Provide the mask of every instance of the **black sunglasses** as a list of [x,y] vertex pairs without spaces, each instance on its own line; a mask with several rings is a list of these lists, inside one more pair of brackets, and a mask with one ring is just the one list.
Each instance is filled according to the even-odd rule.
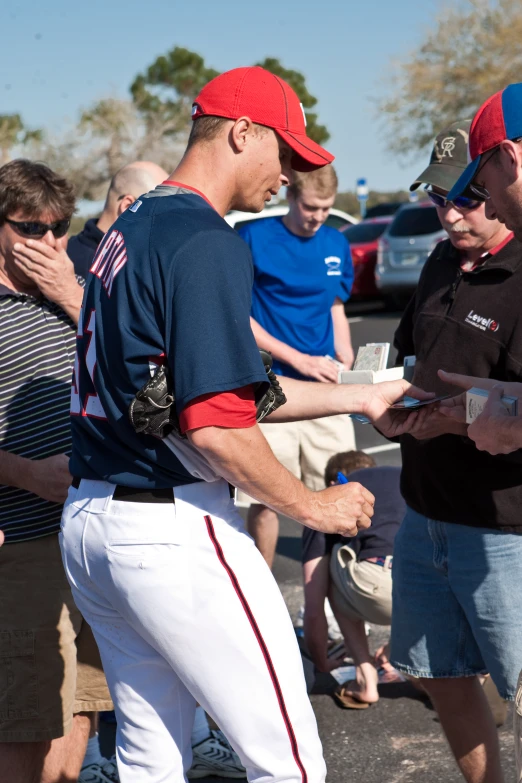
[[445,197],[430,190],[430,186],[426,185],[425,190],[430,200],[438,207],[445,208],[448,204],[458,209],[473,210],[477,209],[482,204],[482,200],[476,200],[463,196],[457,196],[454,200],[450,201]]
[[64,219],[51,224],[47,224],[36,221],[16,221],[6,218],[4,221],[13,226],[17,232],[23,236],[30,238],[43,238],[48,231],[51,231],[55,238],[61,238],[66,235],[70,225],[70,219]]
[[[481,162],[474,176],[473,180],[470,184],[470,190],[483,201],[486,201],[490,199],[489,191],[483,186],[476,184],[474,181],[484,167],[500,150],[500,145],[497,145],[491,152],[491,154],[486,158],[482,158]],[[510,140],[515,143],[519,143],[522,139],[522,137],[516,137]]]

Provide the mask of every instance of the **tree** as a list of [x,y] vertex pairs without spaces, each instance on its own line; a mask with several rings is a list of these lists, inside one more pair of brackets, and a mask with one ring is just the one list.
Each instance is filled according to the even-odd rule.
[[0,116],[0,165],[2,165],[10,160],[11,151],[18,146],[22,146],[34,141],[39,141],[42,137],[42,131],[38,130],[30,130],[25,127],[20,114],[5,114]]
[[[175,47],[165,55],[158,57],[144,72],[136,77],[130,88],[133,99],[138,109],[148,122],[157,122],[158,115],[162,115],[162,122],[171,125],[168,133],[179,134],[189,126],[191,108],[193,99],[209,80],[218,75],[218,71],[206,66],[202,57],[196,53],[180,47]],[[318,99],[308,91],[303,74],[298,71],[285,68],[277,58],[267,58],[258,64],[288,82],[298,94],[305,110],[316,106]],[[318,124],[316,112],[305,111],[308,135],[317,142],[322,144],[330,138],[326,127]]]
[[183,142],[171,132],[172,126],[162,112],[153,113],[150,118],[145,118],[131,99],[104,98],[82,112],[77,124],[57,138],[46,137],[40,144],[32,146],[33,156],[45,161],[48,165],[68,178],[74,185],[78,199],[99,200],[105,197],[111,178],[122,166],[135,160],[146,159],[157,163],[167,169],[172,170],[179,160],[183,151]]
[[[317,103],[317,98],[310,93],[306,85],[304,75],[298,71],[285,68],[277,58],[266,58],[263,61],[257,64],[288,82],[297,94],[305,110],[313,108]],[[319,144],[323,144],[330,138],[330,134],[325,126],[318,124],[317,117],[317,113],[313,112],[305,111],[305,115],[307,124],[307,135]]]
[[520,12],[520,0],[467,0],[465,5],[446,7],[439,14],[435,27],[418,48],[393,68],[389,90],[378,104],[388,148],[392,151],[403,155],[414,154],[429,147],[441,129],[459,119],[471,118],[486,98],[511,83],[520,81],[522,69],[522,16]]
[[[202,57],[196,53],[180,47],[176,47],[159,57],[142,73],[136,76],[130,87],[130,99],[105,97],[83,111],[76,125],[58,137],[33,138],[29,145],[33,157],[43,160],[52,168],[64,174],[74,183],[78,199],[99,200],[105,196],[110,180],[116,171],[128,162],[141,159],[151,160],[172,171],[181,156],[189,133],[192,102],[199,91],[219,72],[206,66]],[[289,82],[295,89],[305,108],[313,108],[318,100],[307,91],[304,76],[297,71],[285,69],[276,58],[267,58],[261,65]],[[308,132],[320,144],[330,137],[325,127],[318,124],[316,113],[307,112]],[[2,139],[0,126],[0,153]]]
[[192,102],[203,86],[219,73],[206,66],[202,57],[196,53],[180,47],[175,47],[165,55],[160,56],[149,66],[144,74],[138,74],[130,88],[133,101],[147,123],[158,126],[158,118],[164,127],[164,132],[171,135],[178,134],[186,130],[189,126]]

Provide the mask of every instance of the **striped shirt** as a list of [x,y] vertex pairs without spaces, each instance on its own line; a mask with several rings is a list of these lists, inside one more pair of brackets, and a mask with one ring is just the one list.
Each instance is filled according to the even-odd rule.
[[[69,413],[72,371],[76,346],[74,323],[59,306],[48,300],[14,292],[0,285],[0,449],[31,459],[40,459],[59,454],[70,454],[71,442]],[[24,490],[0,484],[0,528],[4,531],[7,544],[42,537],[59,531],[62,505],[50,502]]]

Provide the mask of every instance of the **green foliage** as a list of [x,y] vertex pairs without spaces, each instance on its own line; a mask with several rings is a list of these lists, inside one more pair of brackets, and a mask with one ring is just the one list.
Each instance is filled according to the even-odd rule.
[[[170,122],[172,128],[169,133],[178,133],[188,125],[192,101],[209,80],[218,75],[218,71],[206,66],[203,58],[196,53],[181,47],[175,47],[165,55],[159,56],[143,73],[136,76],[130,88],[133,101],[141,113],[150,121],[160,116],[164,122]],[[317,103],[317,98],[308,91],[304,75],[298,71],[285,68],[277,58],[270,57],[257,64],[288,82],[297,93],[305,109],[308,135],[318,143],[324,143],[330,138],[326,127],[318,123],[317,113],[310,111]]]
[[19,145],[24,145],[34,141],[40,141],[43,134],[41,130],[31,130],[26,128],[19,113],[0,115],[0,164],[7,162],[10,158],[11,149]]
[[188,124],[193,99],[207,82],[219,74],[216,70],[206,67],[203,58],[196,53],[181,47],[175,47],[165,55],[159,56],[147,69],[145,73],[137,75],[130,88],[133,101],[139,110],[150,122],[157,121],[157,115],[161,116],[163,122],[170,122],[171,128],[166,132],[175,134]]
[[273,58],[269,57],[256,64],[285,80],[295,91],[304,107],[307,124],[307,135],[319,144],[323,144],[331,137],[325,125],[318,124],[317,113],[305,111],[314,107],[317,103],[317,98],[310,93],[306,85],[304,75],[300,72],[292,69],[288,69],[283,66],[278,58]]

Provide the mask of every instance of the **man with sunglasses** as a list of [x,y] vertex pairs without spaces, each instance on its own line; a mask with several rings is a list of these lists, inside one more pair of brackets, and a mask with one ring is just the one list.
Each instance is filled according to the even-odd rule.
[[[393,571],[393,611],[390,660],[401,671],[420,680],[432,701],[464,778],[470,783],[502,781],[497,731],[478,676],[489,672],[503,699],[514,699],[517,674],[522,664],[522,617],[518,592],[510,587],[522,578],[522,477],[519,458],[499,462],[474,447],[465,425],[433,410],[411,435],[401,436],[403,466],[401,487],[408,509],[395,541]],[[395,337],[399,363],[412,354],[416,358],[413,382],[442,394],[452,389],[437,376],[438,368],[508,381],[522,381],[522,324],[519,311],[522,294],[522,245],[499,220],[488,220],[483,203],[467,190],[448,201],[448,194],[467,164],[467,144],[470,120],[453,124],[438,134],[429,165],[410,188],[414,190],[424,183],[449,238],[437,244],[423,269],[417,291],[405,311]]]
[[[71,442],[69,410],[77,324],[84,292],[66,252],[66,236],[75,205],[73,188],[67,181],[42,164],[17,159],[0,168],[0,519],[5,540],[0,555],[0,779],[14,783],[44,780],[48,783],[78,779],[90,734],[94,734],[95,712],[113,708],[93,634],[75,606],[62,564],[58,540],[61,512],[71,480],[68,465]],[[88,779],[93,783],[116,780],[116,768],[108,761],[103,771],[100,765]]]

